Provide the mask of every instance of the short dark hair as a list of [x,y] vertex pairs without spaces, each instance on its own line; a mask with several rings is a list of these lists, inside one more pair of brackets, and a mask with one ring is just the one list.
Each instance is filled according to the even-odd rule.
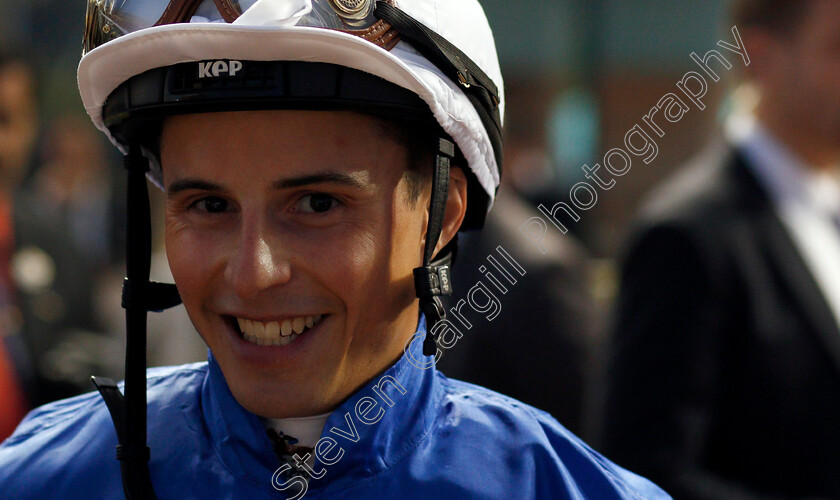
[[407,149],[408,161],[405,177],[408,191],[408,201],[414,207],[424,189],[431,181],[434,157],[432,152],[435,136],[432,131],[433,127],[426,123],[407,122],[395,119],[380,117],[374,117],[379,121],[383,135],[404,145]]
[[762,28],[777,34],[789,34],[795,30],[808,11],[812,4],[812,0],[735,0],[731,7],[731,17],[736,26],[745,27]]

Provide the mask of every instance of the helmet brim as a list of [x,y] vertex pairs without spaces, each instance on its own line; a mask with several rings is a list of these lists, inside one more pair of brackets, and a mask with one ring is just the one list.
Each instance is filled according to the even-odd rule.
[[462,91],[437,68],[407,44],[401,43],[389,52],[363,39],[343,32],[317,28],[290,26],[242,26],[218,23],[191,23],[159,26],[134,32],[92,50],[83,57],[78,68],[78,82],[83,103],[94,124],[107,135],[116,146],[126,148],[113,137],[103,121],[102,109],[110,94],[125,81],[148,70],[186,62],[214,60],[291,61],[319,62],[336,64],[373,74],[415,93],[428,105],[431,113],[459,147],[482,188],[492,199],[499,181],[493,152],[479,116]]

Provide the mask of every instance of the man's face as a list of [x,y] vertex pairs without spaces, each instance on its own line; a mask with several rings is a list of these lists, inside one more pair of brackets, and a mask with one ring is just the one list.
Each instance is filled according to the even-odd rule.
[[246,409],[270,419],[326,413],[401,356],[404,342],[415,330],[418,312],[413,286],[412,269],[422,264],[422,243],[425,232],[428,192],[415,203],[407,202],[404,175],[407,164],[407,148],[382,131],[383,124],[370,116],[348,112],[282,111],[254,111],[177,116],[165,122],[160,143],[166,196],[165,237],[170,266],[188,314],[216,358],[235,397]]
[[806,144],[803,153],[811,154],[813,162],[836,162],[840,153],[840,53],[840,18],[837,14],[838,1],[834,0],[812,0],[806,7],[802,18],[789,34],[778,34],[771,37],[763,83],[770,90],[766,106],[778,107],[781,111],[779,119],[792,134],[801,136]]

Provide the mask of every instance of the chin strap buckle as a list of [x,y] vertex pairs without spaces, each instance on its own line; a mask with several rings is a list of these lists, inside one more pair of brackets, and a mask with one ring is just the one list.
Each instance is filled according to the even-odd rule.
[[442,302],[439,297],[445,295],[451,295],[452,291],[449,265],[431,265],[413,269],[416,294],[420,300],[420,308],[427,319],[428,332],[423,344],[423,354],[427,356],[434,356],[437,351],[436,339],[431,330],[436,323],[446,317],[446,312]]
[[450,270],[449,265],[442,265],[438,266],[426,266],[413,269],[415,288],[418,298],[424,299],[444,295],[451,295],[452,291],[451,283]]

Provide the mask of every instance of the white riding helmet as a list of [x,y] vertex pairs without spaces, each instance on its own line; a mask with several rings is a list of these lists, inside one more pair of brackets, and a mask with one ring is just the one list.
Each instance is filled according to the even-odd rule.
[[[485,213],[489,210],[500,182],[501,126],[504,114],[503,83],[492,33],[482,8],[476,0],[397,0],[395,11],[405,14],[465,54],[487,78],[487,82],[476,82],[467,61],[454,76],[447,68],[440,68],[427,57],[423,48],[412,45],[406,35],[376,16],[375,12],[394,5],[395,1],[353,0],[186,0],[90,0],[84,54],[78,69],[78,82],[84,106],[95,124],[125,153],[128,146],[115,138],[103,113],[103,107],[114,90],[130,79],[150,70],[182,63],[203,61],[206,76],[223,78],[236,73],[236,66],[230,67],[230,61],[298,61],[330,63],[369,73],[409,90],[421,98],[441,127],[454,141],[486,195]],[[493,86],[491,99],[498,115],[495,126],[479,114],[495,112],[478,109],[470,97],[474,85]]]

